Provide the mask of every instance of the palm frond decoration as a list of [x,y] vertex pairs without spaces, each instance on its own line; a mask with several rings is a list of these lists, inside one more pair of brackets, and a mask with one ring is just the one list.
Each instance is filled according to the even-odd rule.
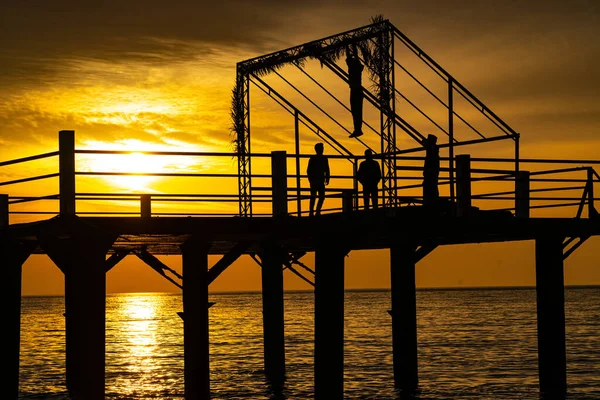
[[231,131],[230,133],[231,143],[234,149],[234,152],[238,153],[244,149],[244,135],[245,131],[244,124],[244,117],[243,81],[238,77],[232,91],[231,116]]
[[352,45],[356,45],[366,67],[372,84],[371,89],[383,103],[389,98],[392,88],[390,87],[391,83],[385,79],[389,70],[389,22],[380,15],[372,16],[370,25],[328,38],[309,42],[303,45],[280,51],[238,63],[237,70],[238,76],[232,95],[231,117],[232,121],[232,144],[238,154],[246,148],[245,137],[245,120],[243,78],[252,74],[261,77],[277,71],[287,65],[294,65],[303,68],[308,60],[316,60],[320,62],[322,67],[325,62],[333,64],[346,55],[347,48]]

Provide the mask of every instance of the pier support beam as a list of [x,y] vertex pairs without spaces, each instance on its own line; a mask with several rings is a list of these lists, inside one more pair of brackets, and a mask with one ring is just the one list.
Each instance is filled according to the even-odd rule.
[[110,235],[76,232],[71,238],[40,237],[39,242],[46,253],[65,275],[65,302],[66,378],[67,388],[73,400],[103,400],[105,393],[105,345],[106,255],[117,236]]
[[563,238],[559,237],[536,239],[536,283],[537,305],[538,345],[538,355],[540,392],[544,395],[561,398],[566,394],[567,385],[566,376],[566,353],[565,330],[563,251]]
[[418,386],[417,326],[416,296],[415,265],[415,257],[416,245],[408,241],[397,240],[390,249],[391,273],[392,327],[393,365],[395,387],[404,392],[414,392]]
[[22,266],[34,249],[36,245],[2,239],[0,246],[0,265],[3,275],[2,301],[4,313],[2,352],[3,356],[0,359],[0,369],[3,375],[3,392],[6,399],[17,399],[19,386],[20,327],[22,283]]
[[283,266],[282,251],[273,245],[267,245],[259,255],[261,259],[262,269],[262,294],[264,349],[264,356],[265,372],[268,379],[274,388],[281,388],[285,380],[285,355],[284,322],[284,300],[283,277]]
[[320,244],[316,249],[315,260],[315,359],[315,399],[319,400],[324,399],[330,400],[343,399],[344,345],[344,263],[347,252],[334,242]]
[[210,398],[209,338],[208,285],[208,252],[211,244],[192,238],[185,242],[182,246],[183,307],[185,317],[183,321],[184,325],[184,400],[205,400]]

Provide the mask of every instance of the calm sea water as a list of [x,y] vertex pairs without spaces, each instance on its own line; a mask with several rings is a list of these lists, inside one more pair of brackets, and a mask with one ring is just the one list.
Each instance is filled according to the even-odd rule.
[[[421,392],[419,399],[538,399],[536,320],[535,290],[530,289],[476,290],[423,290],[418,292],[419,367]],[[182,310],[181,295],[151,293],[114,295],[107,297],[106,399],[183,399],[183,326],[177,312]],[[210,310],[211,389],[215,399],[272,399],[262,369],[261,293],[237,293],[233,294],[211,294],[211,301],[217,302]],[[345,300],[345,397],[349,399],[398,399],[393,387],[390,306],[390,291],[348,291]],[[22,332],[20,390],[22,399],[66,399],[65,374],[64,297],[24,297],[22,304]],[[566,288],[567,345],[569,399],[600,399],[600,288]],[[313,397],[313,341],[314,335],[313,294],[309,292],[292,292],[285,295],[287,383],[283,399],[309,399]]]

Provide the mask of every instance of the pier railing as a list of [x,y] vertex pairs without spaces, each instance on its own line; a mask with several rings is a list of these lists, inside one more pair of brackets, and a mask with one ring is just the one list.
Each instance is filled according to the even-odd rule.
[[[57,151],[0,162],[0,194],[0,206],[7,208],[14,222],[28,221],[57,215],[62,212],[91,216],[238,216],[240,196],[237,184],[239,177],[235,160],[236,154],[228,152],[195,152],[75,149],[73,131],[62,131]],[[457,155],[454,160],[457,176],[455,182],[450,179],[449,158],[442,158],[439,181],[440,197],[460,216],[473,209],[510,212],[519,217],[541,216],[550,217],[590,217],[596,214],[594,185],[600,182],[600,176],[594,168],[600,161],[582,160],[520,159],[521,171],[514,172],[514,159],[490,158],[472,158],[468,155]],[[282,213],[297,216],[308,216],[310,192],[305,167],[310,155],[290,154],[280,151],[269,153],[253,153],[254,171],[263,171],[251,175],[251,200],[255,217],[266,217]],[[354,163],[347,163],[347,156],[330,155],[331,182],[327,187],[323,213],[355,211],[363,208],[361,187],[356,178],[356,169],[363,157],[355,157]],[[424,158],[416,156],[398,156],[396,184],[399,207],[422,205],[422,174]],[[136,157],[146,157],[144,166],[164,165],[152,160],[167,157],[171,160],[192,160],[186,169],[141,170],[140,164],[128,171],[115,170],[112,161],[134,156],[130,163],[136,163]],[[135,191],[116,188],[106,179],[130,179],[156,179],[153,184]],[[33,161],[58,158],[58,166],[31,176],[24,176],[31,170],[21,167]],[[456,201],[452,201],[450,185],[455,185]],[[94,158],[96,168],[90,167],[90,157]]]

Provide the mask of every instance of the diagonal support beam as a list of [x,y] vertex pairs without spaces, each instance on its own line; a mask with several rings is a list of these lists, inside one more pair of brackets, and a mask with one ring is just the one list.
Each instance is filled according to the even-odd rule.
[[314,271],[309,268],[298,260],[307,253],[303,251],[300,252],[295,252],[288,254],[288,258],[283,262],[284,268],[289,270],[296,275],[309,284],[314,287],[314,282],[311,281],[303,275],[291,265],[293,264],[300,265],[301,267],[310,272],[314,275]]
[[165,273],[165,270],[175,275],[178,279],[182,280],[182,276],[178,274],[175,270],[171,269],[154,256],[144,249],[135,251],[134,250],[134,254],[141,260],[157,272],[176,286],[181,289],[183,289],[183,286]]
[[[576,250],[591,236],[585,236],[583,237],[578,237],[579,241],[572,246],[568,249],[566,249],[566,245],[564,245],[563,250],[564,251],[563,256],[563,260],[565,260]],[[573,241],[574,238],[570,238],[569,243]]]
[[309,279],[304,276],[298,271],[293,267],[290,265],[289,264],[286,268],[303,280],[310,285],[314,287],[315,286],[314,282],[310,281]]
[[252,259],[261,267],[263,266],[261,261],[260,261],[255,253],[250,253],[252,254],[249,254]]
[[414,262],[417,263],[427,256],[429,254],[439,246],[436,244],[427,244],[425,245],[421,245],[414,253]]
[[130,254],[130,250],[122,250],[114,253],[107,259],[105,264],[106,270],[107,273],[122,260],[128,255]]
[[213,267],[208,270],[208,283],[209,285],[223,272],[234,262],[251,246],[252,242],[250,241],[244,241],[236,244],[225,254],[223,256]]
[[315,273],[316,272],[307,266],[302,262],[298,260],[293,260],[292,263],[301,267],[305,270],[312,274],[313,276]]

